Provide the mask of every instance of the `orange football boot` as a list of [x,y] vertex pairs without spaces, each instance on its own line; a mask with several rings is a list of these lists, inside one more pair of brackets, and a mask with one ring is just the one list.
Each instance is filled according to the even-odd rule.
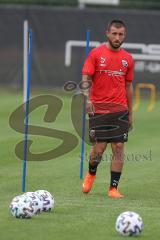
[[89,173],[88,173],[85,178],[82,185],[82,191],[83,193],[87,193],[90,192],[91,189],[93,184],[96,177],[96,175],[92,175]]
[[119,192],[117,188],[111,187],[110,188],[108,192],[108,196],[111,198],[118,198],[116,199],[120,198],[123,198],[125,196],[123,195]]

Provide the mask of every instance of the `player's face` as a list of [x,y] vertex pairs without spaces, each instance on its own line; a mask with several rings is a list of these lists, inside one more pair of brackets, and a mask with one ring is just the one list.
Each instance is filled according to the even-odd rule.
[[124,41],[126,36],[126,32],[124,27],[118,28],[114,27],[116,26],[111,26],[110,30],[108,31],[107,32],[107,36],[110,47],[115,50],[119,49],[122,44]]

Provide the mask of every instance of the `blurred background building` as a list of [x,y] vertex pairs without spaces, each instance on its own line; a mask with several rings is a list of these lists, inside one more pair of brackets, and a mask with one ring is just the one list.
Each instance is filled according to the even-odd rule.
[[138,83],[145,83],[153,84],[158,90],[160,85],[160,33],[159,29],[160,15],[160,0],[91,0],[0,0],[0,30],[1,34],[0,41],[0,84],[16,88],[22,88],[23,82],[23,22],[26,18],[33,30],[33,55],[32,76],[31,87],[62,88],[67,81],[73,81],[77,83],[81,82],[81,70],[85,56],[85,46],[86,30],[90,28],[92,47],[96,46],[106,40],[105,35],[106,25],[111,19],[116,18],[124,20],[128,27],[128,35],[124,46],[128,51],[132,53],[135,60],[135,77],[134,86]]

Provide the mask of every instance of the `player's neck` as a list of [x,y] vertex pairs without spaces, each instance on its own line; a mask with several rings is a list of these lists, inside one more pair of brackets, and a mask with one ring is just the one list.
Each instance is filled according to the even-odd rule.
[[106,42],[106,44],[107,48],[108,48],[112,51],[118,52],[121,48],[119,47],[120,48],[115,48],[111,46],[109,42]]

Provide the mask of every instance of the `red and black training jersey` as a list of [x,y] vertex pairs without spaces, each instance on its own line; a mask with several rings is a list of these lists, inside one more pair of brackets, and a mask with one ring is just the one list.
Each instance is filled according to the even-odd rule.
[[123,49],[119,49],[119,51],[115,51],[108,48],[106,44],[103,44],[98,47],[90,51],[90,52],[85,62],[82,70],[82,74],[86,74],[92,76],[92,85],[90,89],[90,99],[93,103],[95,107],[95,112],[100,113],[115,112],[127,109],[127,104],[126,91],[125,87],[126,81],[132,81],[134,76],[134,62],[132,56],[128,52]]

